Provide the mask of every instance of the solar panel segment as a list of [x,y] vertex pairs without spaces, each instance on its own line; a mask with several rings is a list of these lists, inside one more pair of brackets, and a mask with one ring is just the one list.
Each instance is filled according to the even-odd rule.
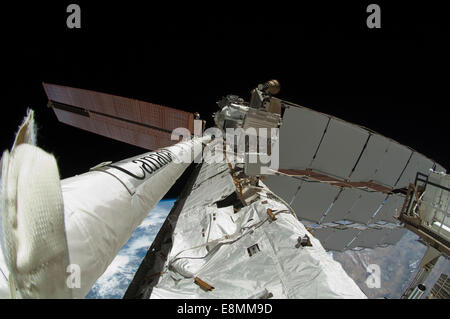
[[175,144],[178,140],[171,140],[171,133],[173,129],[181,127],[186,128],[193,134],[193,127],[194,115],[188,112],[146,102],[99,92],[51,84],[43,83],[44,88],[53,109],[59,121],[103,136],[151,150]]

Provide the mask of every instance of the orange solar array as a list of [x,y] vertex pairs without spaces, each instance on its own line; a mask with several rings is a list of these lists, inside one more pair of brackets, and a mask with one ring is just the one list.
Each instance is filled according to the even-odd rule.
[[171,133],[173,129],[180,127],[187,128],[192,134],[193,130],[194,117],[192,113],[133,99],[121,97],[99,92],[51,84],[43,83],[48,99],[52,102],[52,106],[59,121],[91,132],[151,150],[174,144],[178,141],[171,140]]

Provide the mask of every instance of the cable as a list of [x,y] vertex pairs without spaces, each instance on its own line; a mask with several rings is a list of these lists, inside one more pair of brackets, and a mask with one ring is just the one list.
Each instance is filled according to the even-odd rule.
[[[174,258],[168,261],[167,268],[168,268],[176,261],[182,259],[203,259],[214,253],[217,249],[223,245],[235,243],[237,241],[261,226],[267,221],[271,219],[268,216],[267,218],[254,224],[250,226],[240,228],[238,231],[231,235],[227,235],[223,237],[194,247],[188,248],[177,253]],[[191,250],[203,247],[210,245],[215,243],[219,243],[211,249],[206,255],[198,257],[192,256],[187,256],[177,257],[182,253]],[[274,213],[275,216],[281,213],[290,212],[289,210],[279,210]],[[220,242],[224,240],[231,239],[236,236],[238,237],[230,241],[224,242]],[[207,265],[211,260],[210,260],[201,267],[199,271]],[[241,234],[239,232],[243,230],[249,230]]]

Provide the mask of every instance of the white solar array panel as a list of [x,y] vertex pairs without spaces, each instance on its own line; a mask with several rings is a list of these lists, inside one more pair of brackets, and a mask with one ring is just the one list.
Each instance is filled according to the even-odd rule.
[[313,236],[320,240],[321,244],[326,248],[324,244],[326,243],[329,237],[333,234],[335,230],[333,228],[329,228],[323,227],[325,228],[320,228],[312,230],[312,232]]
[[386,222],[395,223],[398,221],[394,218],[394,214],[396,210],[400,211],[404,202],[405,198],[404,196],[396,195],[392,194],[387,197],[387,198],[384,204],[381,208],[377,213],[373,219],[372,222],[384,221]]
[[363,224],[367,224],[371,218],[377,211],[381,206],[386,197],[386,194],[375,192],[360,191],[358,199],[354,204],[349,212],[345,217],[345,219],[351,221]]
[[275,192],[279,196],[287,202],[290,203],[296,194],[299,187],[304,181],[294,178],[288,176],[268,175],[263,182],[270,190]]
[[283,123],[280,130],[280,167],[296,169],[303,169],[309,166],[321,140],[330,118],[325,115],[317,112],[313,112],[305,108],[290,107],[286,109],[283,118]]
[[400,188],[407,187],[409,183],[414,181],[417,171],[428,174],[429,169],[436,165],[437,171],[446,171],[440,165],[405,146],[385,137],[370,131],[364,128],[306,108],[291,106],[285,110],[280,131],[280,169],[308,169],[342,179],[348,179],[353,182],[367,182],[372,181],[377,184],[391,188]]
[[368,132],[357,126],[332,118],[323,137],[323,139],[317,152],[316,158],[313,161],[311,167],[314,171],[321,172],[343,179],[347,178],[351,172],[358,158],[361,153],[369,135]]
[[322,230],[315,230],[313,233],[314,236],[320,240],[323,247],[328,250],[343,251],[347,245],[351,242],[360,231],[354,228],[340,229],[330,228],[326,228]]
[[409,163],[396,186],[398,188],[408,187],[410,183],[414,183],[416,176],[417,172],[421,172],[427,175],[431,167],[432,169],[435,162],[416,152],[414,152],[409,162]]
[[[406,188],[409,184],[414,182],[417,172],[428,174],[430,167],[444,172],[442,167],[424,156],[392,140],[361,127],[306,108],[291,106],[285,110],[280,131],[280,169],[297,170],[310,169],[315,172],[351,182],[369,182],[393,189]],[[368,192],[364,190],[336,187],[326,183],[302,182],[292,177],[270,176],[266,182],[270,189],[288,201],[290,201],[299,218],[315,222],[327,223],[344,219],[364,224],[377,221],[396,222],[393,216],[395,209],[401,208],[404,196],[390,195],[378,192]],[[371,217],[377,212],[373,220]]]
[[436,163],[436,167],[433,169],[437,172],[442,172],[446,173],[446,169],[440,165],[441,164]]
[[264,183],[273,191],[291,205],[300,219],[311,221],[322,224],[344,220],[365,224],[381,221],[393,223],[398,221],[393,217],[395,210],[401,208],[404,200],[404,196],[397,194],[388,195],[378,192],[369,192],[365,190],[353,188],[345,188],[341,189],[326,183],[314,182],[307,182],[292,177],[280,175],[267,176]]
[[389,145],[389,140],[383,136],[377,135],[371,135],[367,143],[366,147],[359,160],[358,164],[349,179],[351,181],[368,181],[372,179],[377,169],[380,165],[383,160]]
[[[405,188],[413,182],[418,172],[428,175],[430,167],[440,171],[446,171],[443,167],[419,153],[390,139],[370,131],[364,128],[306,108],[291,106],[285,110],[280,131],[280,169],[293,170],[301,170],[310,169],[314,172],[336,178],[343,181],[371,183],[393,189]],[[309,181],[302,181],[297,178],[286,176],[268,176],[265,183],[269,188],[290,203],[300,219],[322,224],[345,220],[365,225],[381,222],[398,223],[393,216],[396,209],[399,210],[403,206],[404,194],[390,194],[353,188],[342,188],[325,183]],[[372,248],[383,244],[395,244],[407,230],[398,227],[391,229],[385,228],[360,230],[349,227],[345,229],[323,228],[314,230],[314,236],[320,239],[326,249],[342,251],[347,248],[364,247]]]
[[373,248],[384,245],[395,245],[403,236],[408,231],[404,228],[397,227],[392,229],[388,228],[374,229],[376,228],[370,228],[363,230],[356,229],[356,228],[349,227],[344,229],[332,228],[321,228],[313,230],[313,236],[319,239],[324,248],[328,250],[339,251],[343,251],[347,249],[353,249],[358,247],[365,248]]
[[346,188],[348,189],[343,189],[323,220],[322,223],[327,223],[342,220],[344,220],[346,216],[352,208],[358,199],[360,195],[361,190]]
[[408,161],[412,154],[412,150],[393,141],[392,140],[389,144],[388,148],[384,155],[380,165],[377,170],[373,178],[374,182],[378,184],[385,185],[392,188],[396,187],[396,184],[403,171],[408,163]]
[[300,218],[315,222],[319,222],[322,216],[330,206],[339,192],[339,188],[327,184],[311,182],[304,182],[297,194],[291,206]]
[[382,239],[388,234],[393,231],[390,229],[369,229],[362,231],[349,246],[348,248],[364,247],[365,248],[374,248],[378,245],[382,244]]
[[393,245],[397,243],[403,236],[407,231],[407,229],[403,228],[394,228],[393,230],[386,235],[387,236],[383,238],[381,244],[388,245]]

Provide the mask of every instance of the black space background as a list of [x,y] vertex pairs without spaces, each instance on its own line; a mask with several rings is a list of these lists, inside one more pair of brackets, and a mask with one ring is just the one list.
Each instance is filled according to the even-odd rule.
[[[262,2],[248,3],[245,7],[222,3],[182,5],[176,2],[150,2],[145,6],[138,2],[93,2],[72,0],[43,4],[18,2],[13,5],[2,5],[1,26],[2,78],[0,125],[2,150],[10,148],[16,130],[29,106],[35,110],[39,129],[38,145],[56,156],[62,179],[84,172],[102,161],[115,161],[142,153],[141,149],[58,123],[55,114],[46,107],[47,99],[41,85],[42,81],[94,90],[143,100],[202,114],[203,118],[210,118],[216,107],[215,102],[227,94],[236,94],[248,99],[250,90],[259,83],[274,78],[278,79],[282,86],[280,97],[370,128],[417,150],[449,169],[450,161],[448,147],[449,135],[447,111],[449,107],[449,55],[450,25],[447,8],[427,2],[416,4],[407,2],[394,5],[375,0],[381,7],[382,29],[367,29],[366,24],[368,2],[356,1],[352,4],[316,2],[314,6],[296,3],[288,6]],[[71,1],[81,6],[81,29],[67,29],[66,24],[66,7]],[[176,197],[183,180],[167,196]]]

